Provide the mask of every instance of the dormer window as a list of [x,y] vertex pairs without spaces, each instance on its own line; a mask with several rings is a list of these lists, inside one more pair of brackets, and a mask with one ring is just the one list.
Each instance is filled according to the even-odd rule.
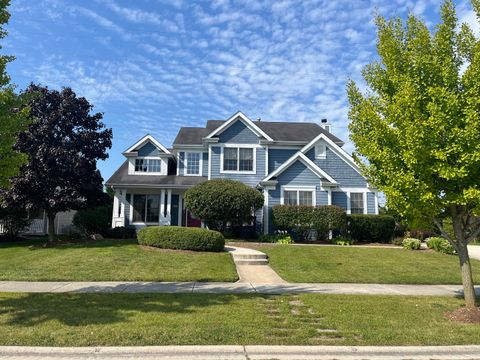
[[160,173],[161,171],[161,160],[159,159],[139,158],[135,159],[135,172],[156,173]]

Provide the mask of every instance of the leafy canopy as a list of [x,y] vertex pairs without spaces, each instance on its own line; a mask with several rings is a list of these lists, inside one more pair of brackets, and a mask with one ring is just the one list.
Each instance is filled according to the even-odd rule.
[[27,129],[19,134],[14,148],[29,155],[29,161],[22,166],[20,174],[11,179],[12,187],[5,192],[6,203],[21,204],[28,208],[45,209],[50,216],[62,211],[81,208],[103,202],[107,196],[103,191],[102,178],[97,168],[97,161],[108,158],[107,150],[111,147],[112,131],[101,122],[103,115],[100,113],[90,114],[93,107],[84,97],[78,97],[69,87],[58,91],[31,84],[26,91],[27,94],[34,93],[39,94],[30,101],[30,114],[35,120]]
[[[10,79],[6,71],[6,67],[8,63],[14,60],[13,56],[0,55],[0,188],[6,188],[9,184],[8,179],[18,173],[19,167],[26,159],[26,156],[13,149],[18,132],[25,129],[28,123],[28,108],[23,107],[25,100],[25,96],[20,96],[14,92],[14,86],[10,84]],[[3,26],[8,22],[10,16],[7,10],[10,0],[0,0],[0,40],[8,35]]]
[[[352,80],[348,85],[349,110],[351,138],[357,149],[356,157],[364,159],[361,166],[369,181],[387,194],[388,204],[404,216],[419,216],[438,217],[453,206],[465,215],[478,215],[480,207],[480,43],[466,23],[457,28],[457,20],[453,3],[449,0],[441,7],[441,22],[432,34],[423,21],[413,15],[409,16],[405,25],[399,18],[388,20],[377,16],[378,38],[377,47],[379,60],[366,66],[362,72],[369,89],[364,95]],[[480,15],[480,0],[472,1],[478,19]]]

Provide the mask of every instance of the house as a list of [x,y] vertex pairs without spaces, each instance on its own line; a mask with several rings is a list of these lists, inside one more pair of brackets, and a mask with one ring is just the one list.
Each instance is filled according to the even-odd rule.
[[[29,217],[30,223],[21,232],[21,234],[26,235],[39,235],[39,236],[48,234],[48,220],[47,216],[46,211],[42,210],[35,211],[29,212]],[[73,223],[73,218],[77,210],[69,210],[71,211],[60,212],[56,214],[54,223],[55,225],[55,232],[57,235],[68,234],[75,230]],[[3,225],[0,221],[0,233],[1,235],[4,231]]]
[[201,222],[190,215],[184,208],[183,195],[187,189],[209,179],[224,178],[238,180],[264,193],[265,205],[257,214],[257,221],[265,234],[275,231],[271,216],[271,207],[278,204],[323,205],[336,205],[345,209],[347,213],[378,214],[378,200],[377,191],[369,185],[352,158],[342,147],[344,143],[330,132],[331,127],[325,120],[319,123],[252,121],[240,111],[225,120],[208,120],[205,127],[181,127],[171,148],[167,148],[150,135],[144,136],[123,153],[127,159],[106,183],[115,190],[112,223],[113,227],[125,226],[137,228],[150,225],[201,226]]

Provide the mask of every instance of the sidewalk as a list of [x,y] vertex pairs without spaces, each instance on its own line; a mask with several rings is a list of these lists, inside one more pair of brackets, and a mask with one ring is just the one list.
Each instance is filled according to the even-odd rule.
[[469,345],[465,346],[428,346],[424,347],[416,346],[406,347],[398,346],[379,347],[369,346],[275,346],[250,346],[234,345],[232,346],[162,346],[140,347],[102,347],[80,348],[28,347],[0,347],[0,358],[5,359],[32,360],[47,359],[66,360],[89,359],[151,359],[190,360],[197,359],[254,360],[266,359],[291,360],[297,359],[312,360],[355,359],[390,360],[409,359],[413,360],[440,359],[458,360],[469,359],[480,359],[480,346]]
[[[205,293],[228,294],[248,293],[269,294],[282,294],[305,293],[365,295],[407,295],[412,296],[417,295],[440,296],[461,296],[463,293],[461,285],[415,285],[385,284],[309,283],[283,283],[271,284],[254,283],[188,282],[35,282],[13,281],[0,281],[0,292],[39,293],[159,293]],[[476,293],[480,295],[480,285],[476,289]]]

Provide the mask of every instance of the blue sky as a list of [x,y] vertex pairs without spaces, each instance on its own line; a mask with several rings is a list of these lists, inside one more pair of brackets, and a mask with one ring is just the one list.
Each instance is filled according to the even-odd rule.
[[[4,53],[15,55],[17,59],[8,68],[13,81],[21,89],[32,81],[54,88],[69,86],[96,106],[95,110],[104,112],[105,125],[113,128],[113,146],[108,160],[98,164],[105,181],[124,160],[120,153],[145,134],[150,133],[166,146],[170,146],[180,126],[203,126],[207,119],[225,119],[239,109],[253,119],[260,117],[264,120],[313,121],[328,118],[333,124],[333,132],[347,142],[346,149],[351,151],[354,147],[348,140],[348,106],[344,87],[349,77],[361,83],[360,70],[375,57],[375,28],[372,22],[374,10],[387,17],[398,15],[403,17],[410,11],[423,17],[431,26],[438,21],[439,0],[354,0],[269,1],[257,0],[232,1],[222,0],[199,2],[184,0],[142,0],[132,1],[110,0],[12,0],[9,35],[4,41]],[[456,4],[460,19],[478,27],[468,1],[457,0]]]

